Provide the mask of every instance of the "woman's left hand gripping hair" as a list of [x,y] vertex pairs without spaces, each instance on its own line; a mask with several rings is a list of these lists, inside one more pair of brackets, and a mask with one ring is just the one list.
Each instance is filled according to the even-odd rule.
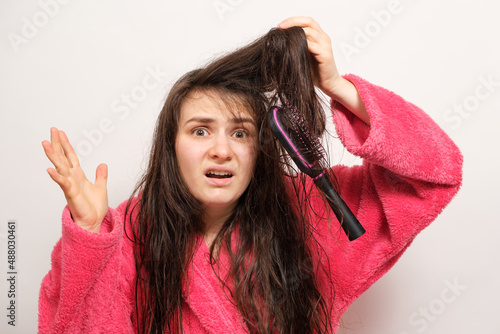
[[326,94],[330,96],[335,92],[336,86],[343,80],[337,69],[333,54],[331,41],[330,37],[326,34],[315,20],[309,17],[298,16],[300,17],[290,17],[278,24],[278,28],[285,29],[294,26],[299,26],[303,28],[308,42],[308,49],[317,61],[317,67],[313,69],[313,75],[315,79],[315,85],[319,88]]
[[278,28],[284,29],[296,26],[302,27],[305,33],[307,40],[309,52],[313,55],[317,63],[312,70],[315,85],[323,91],[327,95],[347,108],[368,125],[370,125],[370,117],[360,96],[354,85],[340,75],[337,69],[333,54],[331,41],[330,37],[326,34],[315,20],[309,17],[300,17],[290,17],[278,24]]

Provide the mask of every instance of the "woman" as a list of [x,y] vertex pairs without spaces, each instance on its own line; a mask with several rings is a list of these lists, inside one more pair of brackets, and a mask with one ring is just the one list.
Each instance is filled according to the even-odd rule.
[[[460,188],[462,157],[455,145],[431,119],[418,108],[392,93],[352,75],[341,77],[336,68],[329,38],[312,18],[295,17],[287,19],[261,39],[184,76],[173,86],[158,119],[148,168],[133,197],[115,209],[108,208],[106,186],[107,168],[104,164],[97,167],[95,185],[87,180],[78,164],[78,160],[64,132],[51,128],[51,142],[43,141],[44,151],[56,168],[49,168],[48,173],[64,192],[68,205],[63,214],[63,234],[52,255],[52,269],[44,279],[40,294],[39,332],[44,333],[82,332],[201,333],[331,333],[337,329],[341,315],[354,300],[391,267],[417,234],[433,220]],[[331,171],[337,178],[339,191],[368,232],[351,243],[339,232],[338,223],[310,181],[301,175],[294,177],[281,148],[271,137],[265,114],[270,105],[277,103],[296,105],[318,135],[324,131],[324,117],[314,84],[331,98],[335,121],[341,140],[348,150],[364,159],[363,166],[334,166]]]

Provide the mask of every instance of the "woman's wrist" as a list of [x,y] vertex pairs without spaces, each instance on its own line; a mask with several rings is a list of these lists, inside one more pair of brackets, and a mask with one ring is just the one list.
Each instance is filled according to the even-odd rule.
[[339,77],[331,86],[323,92],[335,101],[341,104],[368,125],[370,125],[370,119],[369,115],[361,98],[356,88],[353,83],[343,77]]

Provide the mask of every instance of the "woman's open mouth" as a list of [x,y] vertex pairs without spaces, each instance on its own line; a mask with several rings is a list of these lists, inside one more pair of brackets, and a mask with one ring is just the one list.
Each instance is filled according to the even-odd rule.
[[219,179],[230,178],[233,176],[232,174],[228,172],[218,171],[210,171],[204,175],[210,178],[215,178]]

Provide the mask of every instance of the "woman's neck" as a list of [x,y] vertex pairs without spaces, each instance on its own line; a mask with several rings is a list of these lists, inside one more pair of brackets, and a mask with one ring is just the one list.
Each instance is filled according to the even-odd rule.
[[206,208],[203,212],[202,219],[205,225],[204,234],[204,240],[208,247],[210,247],[224,224],[231,215],[233,213],[234,207],[229,208]]

